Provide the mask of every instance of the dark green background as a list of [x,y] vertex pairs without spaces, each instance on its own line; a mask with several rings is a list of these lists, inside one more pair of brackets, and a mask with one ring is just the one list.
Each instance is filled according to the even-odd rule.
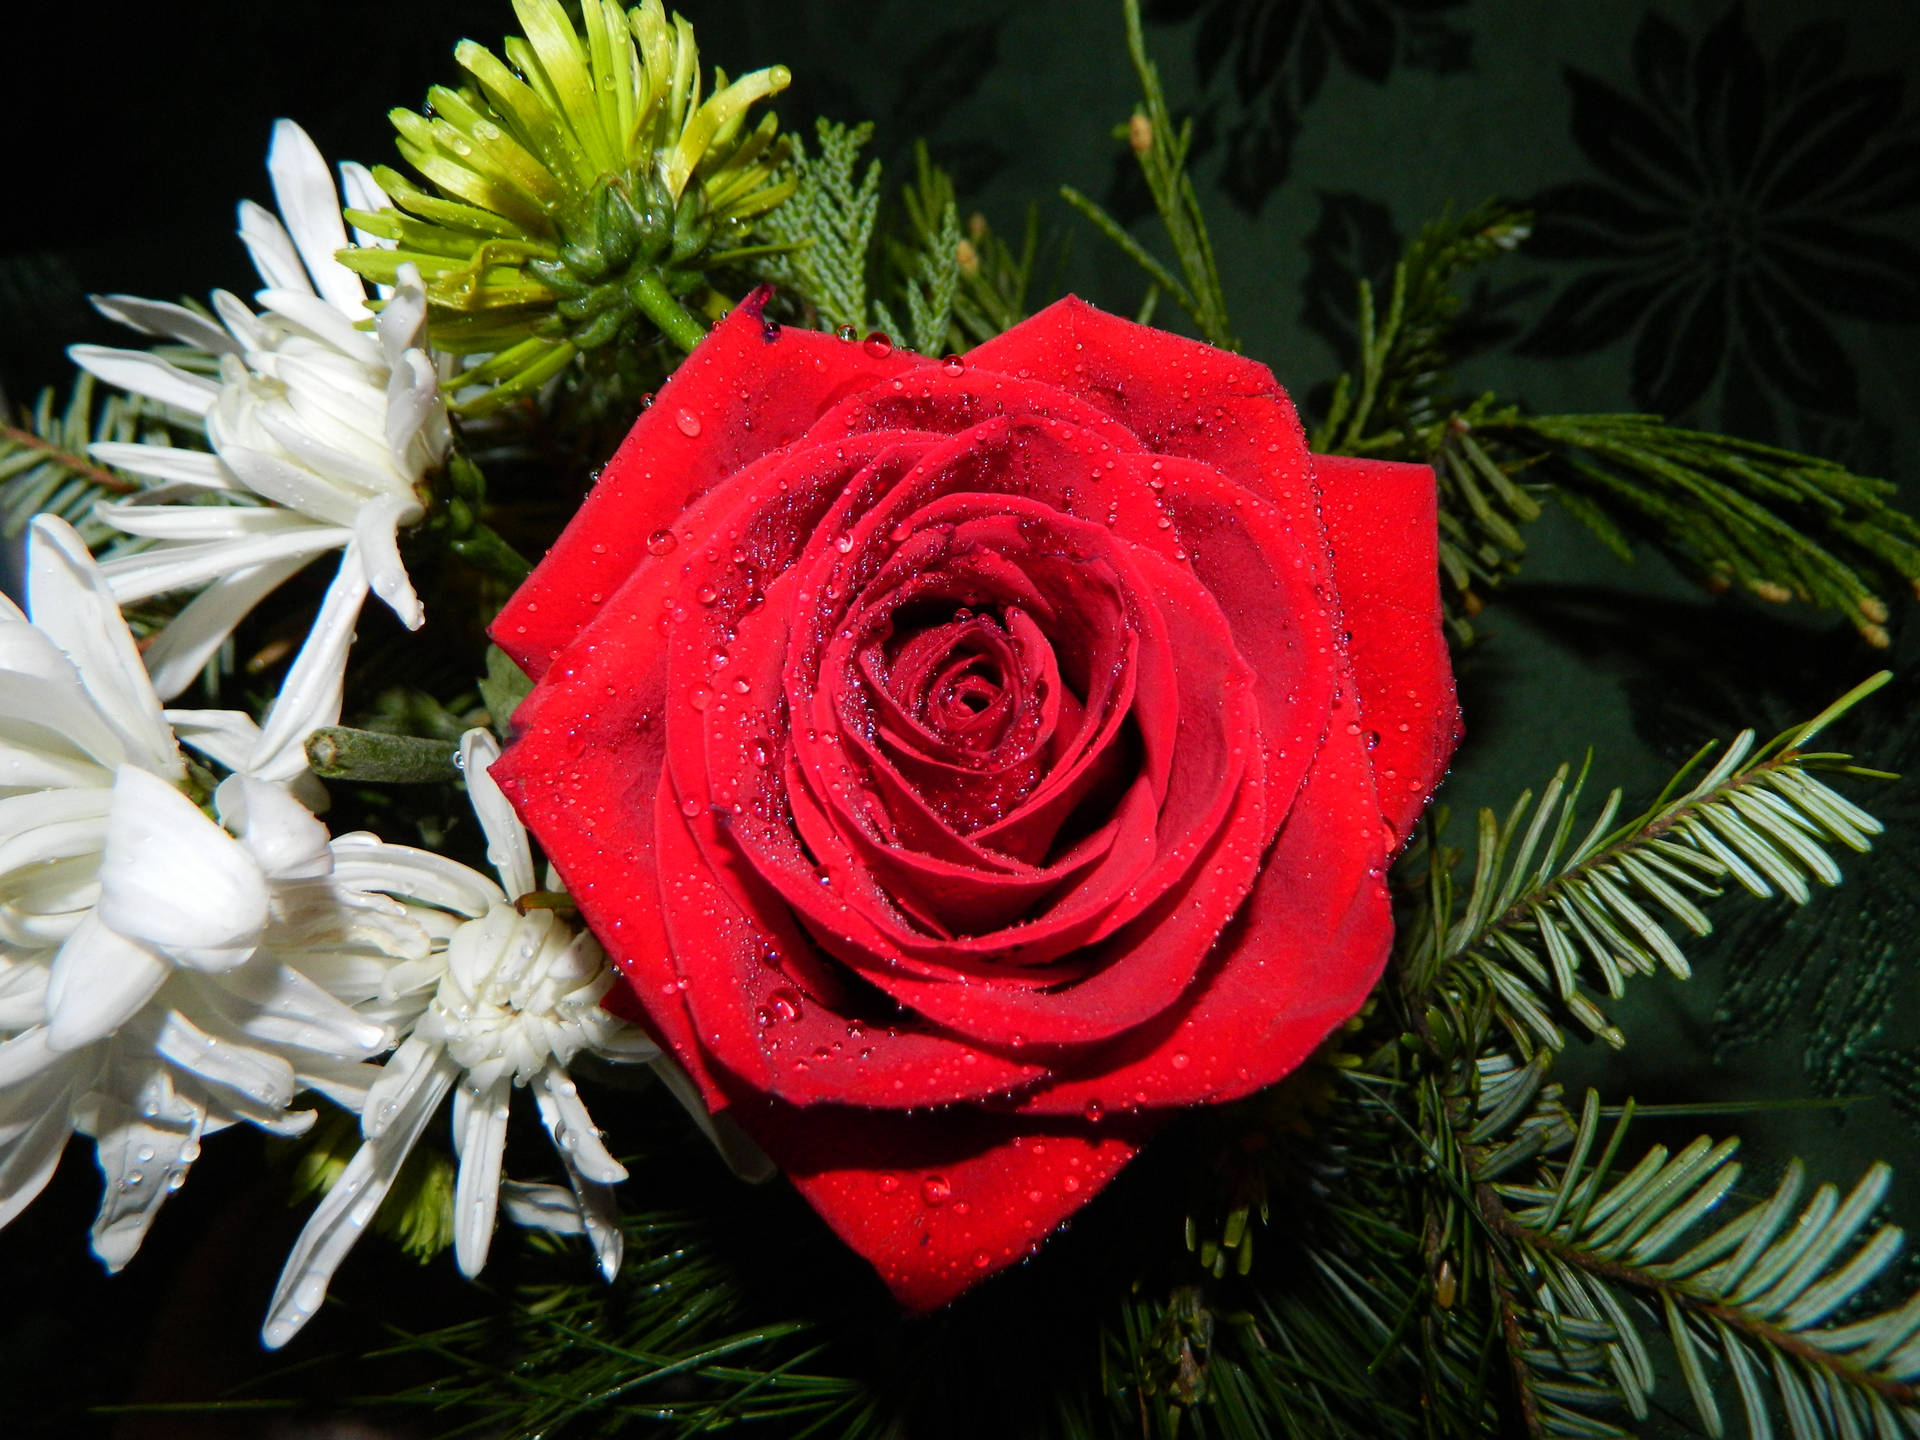
[[[1680,408],[1681,419],[1817,450],[1920,491],[1920,252],[1913,248],[1920,211],[1920,8],[1905,0],[1559,4],[1535,0],[1160,0],[1148,30],[1175,108],[1198,116],[1197,164],[1237,332],[1303,398],[1339,368],[1356,273],[1377,274],[1422,220],[1494,195],[1543,203],[1541,244],[1491,270],[1473,309],[1482,346],[1462,379],[1544,409]],[[121,339],[83,301],[95,289],[168,297],[255,283],[231,220],[237,198],[270,199],[262,159],[274,116],[300,119],[331,158],[389,159],[385,110],[452,76],[450,45],[464,34],[493,44],[512,22],[501,4],[342,4],[43,7],[11,52],[15,76],[44,83],[7,101],[10,171],[0,233],[0,380],[15,403],[63,377],[66,342]],[[1110,131],[1134,99],[1117,5],[1101,0],[689,1],[707,59],[735,72],[778,61],[795,71],[782,121],[872,118],[893,179],[917,136],[959,177],[963,204],[1013,232],[1029,202],[1072,241],[1061,282],[1109,309],[1133,310],[1139,277],[1055,198],[1065,181],[1135,214],[1141,201]],[[1593,746],[1597,782],[1643,799],[1699,740],[1805,715],[1882,662],[1842,626],[1740,600],[1708,601],[1651,554],[1625,569],[1550,513],[1521,582],[1489,610],[1459,670],[1470,730],[1447,795],[1457,810],[1506,800]],[[1610,1098],[1862,1096],[1851,1106],[1706,1122],[1752,1135],[1761,1176],[1794,1151],[1843,1184],[1876,1154],[1902,1166],[1898,1213],[1920,1218],[1912,969],[1920,953],[1920,795],[1905,781],[1864,796],[1895,831],[1873,860],[1847,862],[1847,886],[1786,926],[1775,909],[1730,905],[1694,984],[1642,983],[1621,1012],[1633,1043],[1620,1059],[1576,1054],[1570,1075],[1603,1078]],[[31,1433],[70,1434],[86,1403],[207,1394],[256,1365],[250,1336],[298,1216],[283,1213],[248,1137],[221,1135],[127,1274],[107,1281],[83,1252],[97,1178],[77,1143],[49,1194],[0,1240],[0,1394]],[[1920,768],[1914,601],[1891,595],[1901,682],[1840,733],[1871,762]],[[349,1266],[348,1293],[426,1312],[452,1266],[414,1269],[361,1256]],[[1697,147],[1691,181],[1674,185],[1618,143],[1661,126]],[[1779,1017],[1742,1045],[1714,1011],[1732,982],[1762,991]],[[308,1433],[287,1420],[121,1422],[123,1434]],[[1785,186],[1786,157],[1812,154],[1809,173]],[[1847,1042],[1808,1048],[1814,1018]]]

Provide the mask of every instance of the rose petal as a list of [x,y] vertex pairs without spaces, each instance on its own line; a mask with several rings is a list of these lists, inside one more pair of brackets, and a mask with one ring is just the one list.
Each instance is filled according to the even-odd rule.
[[1052,1232],[1109,1182],[1160,1126],[1159,1115],[1120,1117],[1099,1125],[1010,1116],[963,1109],[916,1116],[837,1107],[799,1109],[744,1095],[734,1112],[842,1239],[872,1263],[902,1305],[920,1313],[944,1305],[981,1280],[1032,1255]]
[[1336,1026],[1359,1010],[1385,963],[1392,938],[1392,919],[1384,878],[1385,851],[1363,740],[1346,728],[1356,709],[1343,704],[1334,709],[1334,724],[1255,885],[1180,1008],[1114,1042],[1097,1060],[1078,1062],[1070,1077],[1033,1095],[1022,1108],[1041,1114],[1071,1114],[1096,1104],[1108,1109],[1188,1105],[1237,1099],[1292,1073]]
[[1292,404],[1266,366],[1198,342],[1109,315],[1070,295],[968,353],[969,365],[1016,377],[1030,376],[1057,386],[1125,425],[1145,449],[1159,455],[1198,460],[1281,507],[1293,532],[1305,536],[1317,533],[1311,467],[1304,436]]
[[491,632],[497,643],[536,680],[600,609],[594,595],[611,595],[648,556],[649,539],[682,518],[692,501],[760,457],[797,439],[844,394],[931,362],[899,349],[877,357],[867,347],[813,332],[767,325],[761,315],[770,291],[763,289],[747,297],[678,368],[613,457],[565,532],[494,622]]
[[1462,732],[1438,594],[1436,489],[1429,467],[1374,460],[1316,456],[1312,462],[1323,489],[1323,512],[1338,587],[1351,637],[1349,650],[1361,698],[1362,724],[1378,738],[1371,755],[1384,820],[1403,841],[1444,771]]

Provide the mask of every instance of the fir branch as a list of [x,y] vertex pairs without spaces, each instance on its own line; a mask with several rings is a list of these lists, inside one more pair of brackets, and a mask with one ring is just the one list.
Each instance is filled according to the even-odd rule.
[[18,537],[35,514],[51,513],[69,521],[92,543],[98,544],[109,532],[93,518],[93,505],[102,498],[135,493],[144,487],[138,479],[92,459],[90,445],[106,442],[168,441],[157,406],[140,398],[111,392],[96,406],[94,377],[81,370],[64,406],[58,406],[53,389],[43,390],[31,412],[22,411],[18,425],[0,423],[0,535]]
[[1587,1411],[1623,1406],[1637,1419],[1645,1419],[1657,1380],[1645,1330],[1662,1328],[1703,1430],[1718,1437],[1725,1427],[1708,1361],[1725,1364],[1753,1434],[1768,1434],[1769,1410],[1783,1412],[1794,1435],[1807,1440],[1834,1432],[1892,1434],[1920,1423],[1920,1296],[1890,1310],[1835,1324],[1885,1272],[1903,1243],[1899,1229],[1883,1225],[1861,1238],[1886,1194],[1891,1172],[1875,1164],[1844,1200],[1826,1184],[1795,1214],[1804,1179],[1799,1161],[1792,1162],[1772,1194],[1709,1230],[1709,1218],[1738,1184],[1737,1141],[1701,1137],[1674,1156],[1657,1144],[1622,1175],[1610,1168],[1629,1120],[1620,1120],[1600,1164],[1586,1166],[1600,1123],[1599,1097],[1589,1092],[1571,1156],[1530,1185],[1481,1184],[1476,1191],[1481,1220],[1512,1254],[1506,1294],[1530,1340],[1519,1352],[1542,1410],[1541,1434],[1616,1433]]
[[1494,203],[1425,226],[1394,267],[1383,310],[1370,281],[1359,282],[1359,364],[1340,378],[1312,441],[1314,450],[1409,460],[1434,466],[1440,486],[1441,563],[1460,612],[1451,616],[1457,636],[1468,640],[1480,589],[1493,588],[1516,570],[1524,553],[1524,527],[1555,499],[1623,561],[1633,560],[1632,533],[1646,538],[1714,591],[1737,586],[1770,603],[1796,599],[1838,611],[1876,648],[1888,644],[1886,585],[1920,590],[1920,522],[1891,505],[1896,487],[1825,460],[1746,440],[1678,427],[1650,415],[1531,415],[1488,394],[1472,400],[1448,394],[1454,328],[1465,306],[1458,283],[1468,271],[1516,248],[1530,231],[1527,213]]
[[[953,322],[948,335],[955,351],[963,351],[996,336],[1026,318],[1028,296],[1033,287],[1043,250],[1037,204],[1028,206],[1018,253],[992,229],[985,216],[977,213],[967,218],[966,235],[957,248],[959,281],[953,304]],[[1054,265],[1064,262],[1068,238],[1061,234],[1045,246]]]
[[1745,440],[1674,427],[1650,415],[1522,415],[1511,412],[1488,427],[1547,462],[1541,468],[1573,511],[1616,550],[1622,543],[1609,510],[1636,527],[1713,589],[1738,585],[1768,602],[1796,599],[1841,612],[1877,649],[1888,646],[1888,607],[1874,587],[1891,579],[1920,593],[1920,522],[1888,504],[1897,488],[1887,481],[1855,475],[1837,463]]
[[796,134],[792,139],[793,154],[788,175],[795,187],[789,200],[762,220],[760,229],[775,241],[793,249],[763,261],[760,272],[777,283],[790,286],[815,307],[823,328],[864,327],[868,321],[867,269],[880,198],[881,166],[875,159],[860,171],[861,151],[874,131],[871,122],[849,127],[823,118],[816,121],[817,150],[809,152]]
[[889,237],[886,247],[892,270],[898,275],[896,290],[906,306],[906,324],[902,325],[882,302],[876,301],[875,316],[878,327],[923,354],[938,355],[953,348],[949,335],[961,268],[961,235],[952,177],[931,162],[924,141],[915,144],[915,180],[902,190],[906,235]]
[[1528,212],[1490,201],[1457,218],[1447,214],[1423,227],[1393,269],[1385,316],[1380,316],[1371,282],[1359,281],[1359,365],[1337,379],[1327,414],[1312,435],[1311,448],[1321,453],[1356,454],[1378,450],[1390,440],[1428,431],[1442,420],[1452,356],[1452,331],[1465,304],[1456,286],[1463,273],[1513,250],[1530,234],[1532,218]]
[[1172,296],[1188,314],[1204,339],[1225,350],[1238,351],[1241,345],[1233,333],[1203,213],[1186,164],[1193,137],[1193,120],[1189,117],[1176,126],[1166,104],[1157,69],[1146,48],[1138,0],[1123,0],[1129,51],[1143,94],[1129,122],[1114,131],[1133,151],[1181,270],[1178,278],[1093,200],[1073,187],[1063,185],[1060,194],[1146,272],[1154,286]]
[[1807,901],[1810,879],[1831,885],[1840,879],[1829,846],[1864,852],[1881,826],[1815,776],[1823,774],[1875,775],[1840,754],[1805,752],[1807,739],[1892,678],[1884,671],[1858,686],[1817,717],[1756,750],[1752,731],[1741,732],[1713,765],[1692,779],[1714,747],[1699,751],[1644,813],[1612,829],[1622,798],[1615,789],[1581,839],[1571,844],[1585,769],[1569,782],[1570,768],[1562,765],[1537,802],[1525,792],[1502,822],[1490,810],[1481,812],[1474,872],[1456,914],[1451,873],[1444,861],[1429,871],[1434,907],[1404,932],[1409,993],[1465,984],[1490,996],[1493,1011],[1525,1051],[1562,1048],[1566,1040],[1552,1013],[1559,1008],[1614,1046],[1625,1043],[1586,988],[1596,977],[1611,998],[1619,998],[1629,976],[1667,970],[1684,979],[1689,962],[1666,927],[1674,922],[1697,936],[1711,931],[1702,903],[1718,897],[1728,877],[1755,895]]

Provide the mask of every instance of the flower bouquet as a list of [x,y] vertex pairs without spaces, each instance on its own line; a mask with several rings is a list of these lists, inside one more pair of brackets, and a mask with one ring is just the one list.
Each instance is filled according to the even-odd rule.
[[[288,1230],[271,1282],[228,1292],[274,1352],[238,1390],[183,1397],[195,1415],[318,1403],[469,1434],[1445,1436],[1920,1433],[1920,1306],[1901,1279],[1887,1165],[1811,1189],[1797,1159],[1743,1182],[1734,1140],[1664,1128],[1744,1106],[1631,1096],[1623,997],[1686,980],[1729,891],[1803,906],[1880,838],[1875,769],[1815,740],[1892,680],[1893,594],[1920,586],[1920,528],[1881,482],[1819,457],[1636,413],[1554,414],[1454,385],[1485,297],[1467,287],[1535,232],[1527,210],[1495,202],[1433,221],[1352,289],[1350,367],[1326,387],[1235,331],[1194,176],[1196,124],[1169,110],[1136,0],[1115,7],[1139,96],[1113,132],[1136,222],[1068,186],[1062,214],[1136,268],[1121,316],[1052,283],[1038,210],[1010,241],[921,146],[905,189],[884,190],[870,126],[779,127],[790,70],[706,71],[690,24],[652,0],[515,0],[516,34],[460,46],[419,110],[395,110],[396,163],[333,167],[295,121],[275,124],[266,160],[274,202],[239,209],[260,289],[177,303],[106,294],[93,303],[138,338],[71,347],[80,380],[3,432],[0,507],[25,546],[18,605],[0,600],[0,1226],[28,1211],[84,1136],[103,1176],[90,1246],[109,1271],[132,1263],[216,1133],[252,1186],[299,1208],[225,1240],[249,1252]],[[1623,558],[1653,552],[1709,588],[1842,617],[1841,683],[1772,738],[1696,732],[1666,785],[1587,796],[1591,757],[1461,823],[1440,788],[1463,737],[1497,707],[1474,618],[1508,589],[1550,507]],[[1822,1088],[1913,1080],[1881,1049],[1897,966],[1868,957],[1879,995],[1816,1019],[1842,1052]],[[378,1300],[399,1252],[480,1283],[401,1317]],[[1727,987],[1729,1023],[1794,1001],[1756,965]],[[1539,234],[1565,240],[1604,207],[1590,192],[1544,202]],[[1259,183],[1259,127],[1233,135],[1229,193]],[[1772,908],[1725,906],[1755,956]],[[1576,286],[1541,321],[1536,350],[1575,323]],[[1201,31],[1222,42],[1238,11],[1214,4]]]

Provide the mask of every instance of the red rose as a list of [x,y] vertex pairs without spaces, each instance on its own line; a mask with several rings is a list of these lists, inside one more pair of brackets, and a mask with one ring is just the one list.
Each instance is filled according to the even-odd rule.
[[1385,961],[1392,926],[1382,872],[1443,768],[1458,726],[1437,601],[1434,478],[1424,467],[1310,457],[1288,398],[1259,364],[1064,301],[960,359],[941,361],[765,323],[756,295],[712,332],[645,412],[565,534],[494,624],[494,637],[537,681],[497,774],[632,986],[636,1013],[911,1308],[931,1308],[1027,1253],[1124,1165],[1170,1108],[1234,1099],[1282,1078],[1361,1003]]

